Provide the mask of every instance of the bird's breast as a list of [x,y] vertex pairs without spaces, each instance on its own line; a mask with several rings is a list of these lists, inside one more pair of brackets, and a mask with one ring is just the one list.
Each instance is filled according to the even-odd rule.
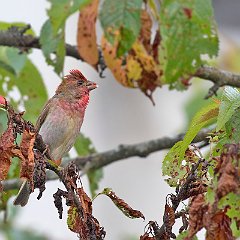
[[73,146],[80,131],[84,116],[84,111],[79,111],[78,105],[62,104],[61,103],[56,105],[56,107],[49,112],[47,116],[40,129],[39,133],[41,134],[44,141],[48,146],[50,151],[50,154],[53,159],[51,160],[58,160],[62,158]]

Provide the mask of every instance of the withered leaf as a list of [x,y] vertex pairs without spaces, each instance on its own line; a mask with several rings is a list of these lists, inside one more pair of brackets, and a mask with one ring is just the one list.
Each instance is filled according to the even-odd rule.
[[78,188],[77,190],[79,198],[80,198],[80,201],[84,211],[84,213],[91,214],[92,214],[92,202],[91,200],[85,192],[83,188]]
[[33,188],[33,183],[34,165],[35,165],[34,158],[34,154],[33,150],[35,139],[35,133],[33,132],[29,129],[24,129],[21,142],[20,145],[20,149],[23,156],[23,158],[20,157],[21,161],[21,164],[20,177],[25,178],[27,178],[32,186]]
[[11,157],[15,156],[14,155],[13,151],[15,147],[14,140],[15,142],[15,135],[13,125],[13,123],[11,119],[10,120],[8,123],[8,127],[4,133],[2,135],[0,139],[0,181],[6,179],[11,163]]
[[174,225],[175,221],[175,213],[172,207],[167,204],[165,204],[164,220],[165,224],[166,224],[170,227],[172,227]]
[[118,82],[127,87],[131,87],[128,82],[124,67],[122,65],[123,59],[121,58],[117,58],[117,46],[112,46],[103,36],[102,38],[101,45],[104,58],[106,64],[111,71]]
[[62,219],[63,209],[62,198],[67,198],[68,194],[67,192],[62,190],[58,188],[57,192],[53,194],[54,202],[54,204],[58,211],[59,217],[61,219]]
[[[224,196],[231,192],[235,192],[239,189],[240,185],[240,180],[238,172],[237,164],[239,156],[238,151],[239,153],[239,146],[237,145],[231,144],[233,145],[227,145],[221,155],[218,166],[217,166],[215,174],[218,174],[218,179],[217,192],[216,190],[219,199]],[[233,165],[236,164],[236,166]]]
[[113,202],[124,214],[125,215],[130,218],[143,218],[145,221],[145,218],[143,214],[140,211],[132,209],[124,200],[120,198],[109,188],[105,188],[102,192],[97,195],[103,194],[109,197]]
[[144,233],[144,235],[140,236],[140,240],[154,240],[157,238],[149,236],[149,233]]
[[83,188],[77,188],[77,193],[83,209],[83,217],[81,218],[76,207],[74,205],[70,206],[69,210],[68,211],[68,216],[67,223],[70,230],[79,234],[81,240],[82,239],[102,239],[105,235],[103,228],[101,228],[98,221],[92,214],[92,202],[91,200],[84,191]]
[[142,24],[140,32],[139,39],[141,41],[148,53],[150,53],[151,49],[151,43],[150,45],[151,40],[151,36],[152,20],[149,14],[146,10],[142,10],[141,15],[141,24]]
[[155,61],[155,62],[159,64],[158,52],[158,48],[160,44],[161,40],[161,37],[160,32],[158,29],[155,34],[154,40],[152,46],[152,55]]
[[97,16],[99,0],[93,0],[91,3],[81,10],[78,21],[77,43],[78,50],[79,54],[85,61],[91,65],[96,69],[97,68],[98,58],[98,50],[96,40],[97,42],[96,33],[96,27],[95,27]]
[[203,223],[203,219],[204,215],[207,211],[208,210],[208,206],[205,202],[205,198],[203,194],[196,195],[198,196],[193,197],[190,205],[189,214],[189,227],[188,238],[190,239],[199,231],[204,227]]
[[206,225],[205,223],[205,227],[207,231],[206,234],[206,240],[213,240],[211,239],[218,240],[233,240],[235,239],[232,234],[232,232],[230,226],[231,222],[229,217],[225,214],[225,211],[221,211],[217,213],[216,213]]

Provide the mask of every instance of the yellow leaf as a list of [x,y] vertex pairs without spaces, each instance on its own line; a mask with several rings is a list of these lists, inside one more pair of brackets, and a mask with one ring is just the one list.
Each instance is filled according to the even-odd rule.
[[133,56],[129,55],[127,59],[127,76],[129,80],[134,80],[136,81],[140,79],[142,75],[142,68],[139,62],[135,60]]
[[102,50],[105,62],[108,67],[111,71],[118,82],[125,86],[129,87],[129,85],[126,74],[124,65],[123,67],[122,64],[122,58],[117,58],[117,46],[113,46],[106,40],[104,36],[103,35],[101,43],[102,49]]

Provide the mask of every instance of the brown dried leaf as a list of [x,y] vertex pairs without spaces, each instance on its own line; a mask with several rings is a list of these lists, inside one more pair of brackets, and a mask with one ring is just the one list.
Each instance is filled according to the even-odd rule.
[[163,218],[165,229],[165,234],[168,240],[169,238],[170,240],[170,235],[171,237],[173,233],[172,232],[172,226],[174,225],[175,221],[175,214],[174,210],[171,206],[166,203],[165,206],[164,216]]
[[21,164],[20,177],[28,179],[33,189],[33,183],[34,165],[35,165],[34,158],[34,154],[33,150],[35,139],[35,133],[33,132],[29,129],[24,129],[22,137],[22,140],[20,144],[20,149],[23,157],[19,156],[21,160]]
[[113,202],[124,214],[125,215],[130,218],[143,218],[145,221],[145,218],[143,214],[140,211],[132,209],[124,200],[120,198],[109,188],[105,188],[100,194],[103,194],[109,197]]
[[96,28],[95,26],[97,17],[99,0],[93,0],[91,3],[81,10],[78,21],[77,43],[78,51],[80,55],[85,61],[91,65],[96,69],[97,69],[98,57],[98,50],[96,40],[97,42],[96,33]]
[[225,214],[225,211],[221,211],[221,212],[216,213],[206,225],[205,223],[205,227],[207,231],[206,234],[206,240],[233,240],[235,239],[232,234],[231,227],[230,229],[231,222],[230,218]]
[[77,193],[83,209],[83,218],[81,218],[76,207],[72,205],[69,209],[68,212],[68,221],[67,219],[68,226],[70,230],[79,234],[81,240],[82,239],[103,239],[105,235],[103,228],[101,228],[98,221],[92,214],[92,202],[91,200],[84,191],[83,188],[77,188]]
[[156,63],[159,64],[158,51],[159,46],[161,41],[161,37],[160,32],[158,29],[156,32],[152,46],[152,55]]
[[232,145],[227,145],[226,148],[221,155],[218,166],[217,166],[215,174],[218,174],[218,176],[217,195],[219,199],[226,195],[230,192],[235,192],[239,189],[240,185],[240,180],[237,166],[234,166],[234,164],[237,164],[239,156],[239,145],[230,144]]
[[153,103],[152,94],[156,87],[161,85],[160,79],[161,75],[160,69],[158,65],[155,61],[153,57],[154,56],[149,55],[146,50],[142,43],[140,41],[136,41],[133,45],[131,54],[133,55],[135,60],[138,61],[142,68],[142,72],[141,76],[142,76],[137,82],[138,85],[145,95],[148,96]]
[[67,192],[62,190],[58,188],[57,192],[53,194],[54,202],[54,204],[58,211],[59,217],[61,219],[62,219],[63,209],[62,198],[64,198],[62,197],[67,198],[68,194]]
[[204,215],[208,210],[208,205],[206,205],[205,200],[205,198],[203,194],[196,195],[198,196],[193,197],[190,205],[189,214],[189,229],[188,238],[190,239],[199,231],[204,227],[203,223],[203,219]]
[[11,163],[11,157],[14,157],[13,150],[15,147],[14,140],[15,142],[15,136],[13,124],[12,120],[10,119],[7,130],[3,133],[0,139],[0,181],[6,179]]
[[83,188],[78,188],[77,191],[78,191],[78,195],[80,199],[80,201],[84,211],[84,213],[91,214],[92,214],[92,202],[91,200],[85,192]]
[[170,227],[172,227],[174,225],[175,221],[175,213],[173,208],[167,204],[165,204],[165,206],[164,219],[168,220],[167,221],[167,225]]
[[102,45],[102,50],[105,62],[108,67],[112,72],[117,81],[122,84],[122,85],[127,87],[131,87],[129,83],[128,82],[124,67],[122,65],[123,59],[121,58],[117,58],[117,45],[113,46],[103,37],[102,36],[101,47]]
[[150,238],[149,233],[144,233],[144,235],[140,236],[140,240],[155,240],[156,238],[155,237],[151,237]]
[[141,15],[141,28],[139,38],[140,42],[141,41],[148,53],[150,53],[151,49],[151,43],[150,45],[151,37],[152,20],[149,14],[146,10],[142,10]]
[[46,175],[46,162],[43,155],[42,155],[40,151],[36,150],[34,152],[35,163],[34,170],[34,174],[33,178],[34,182],[34,189],[37,188],[39,188],[39,194],[37,198],[38,200],[42,197],[42,193],[43,193],[45,189]]

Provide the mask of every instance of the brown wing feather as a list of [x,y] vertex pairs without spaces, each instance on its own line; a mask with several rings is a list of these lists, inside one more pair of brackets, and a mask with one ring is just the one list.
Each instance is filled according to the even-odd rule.
[[51,103],[53,99],[51,97],[51,100],[50,98],[44,107],[40,115],[37,120],[35,127],[35,128],[38,133],[40,129],[45,120],[47,115],[48,115]]

